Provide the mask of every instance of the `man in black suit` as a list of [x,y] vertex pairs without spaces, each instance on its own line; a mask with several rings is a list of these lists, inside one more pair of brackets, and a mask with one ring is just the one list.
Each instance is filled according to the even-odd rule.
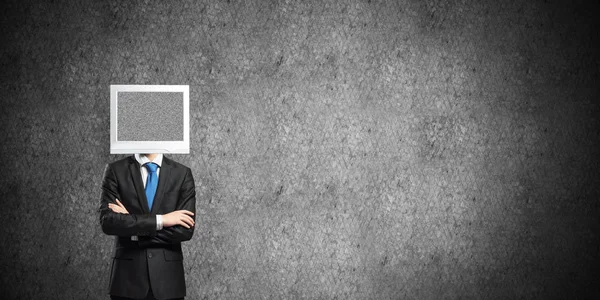
[[108,164],[105,168],[99,212],[101,226],[104,233],[115,236],[115,246],[110,275],[109,293],[112,299],[184,299],[186,293],[181,242],[191,240],[195,226],[195,185],[191,169],[160,154],[137,154]]

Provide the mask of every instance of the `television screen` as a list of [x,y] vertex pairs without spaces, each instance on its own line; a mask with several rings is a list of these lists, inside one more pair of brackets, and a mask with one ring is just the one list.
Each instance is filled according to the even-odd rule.
[[111,141],[110,154],[151,153],[189,153],[189,86],[185,85],[111,85]]

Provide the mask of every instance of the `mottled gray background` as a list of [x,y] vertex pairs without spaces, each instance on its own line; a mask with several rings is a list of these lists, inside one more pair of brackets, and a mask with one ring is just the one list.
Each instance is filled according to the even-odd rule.
[[4,2],[1,14],[1,191],[1,275],[2,299],[106,299],[113,238],[102,233],[96,214],[104,165],[125,156],[109,154],[109,84],[190,84],[191,154],[170,156],[194,169],[198,195],[198,224],[193,240],[184,244],[188,299],[509,299],[592,298],[600,296],[599,247],[599,70],[597,9],[576,1],[81,1],[18,1]]

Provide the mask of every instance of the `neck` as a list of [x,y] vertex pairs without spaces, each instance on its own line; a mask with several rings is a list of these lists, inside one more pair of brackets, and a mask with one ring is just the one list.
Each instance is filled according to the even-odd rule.
[[151,161],[153,161],[156,157],[159,154],[155,153],[151,153],[153,154],[143,154]]

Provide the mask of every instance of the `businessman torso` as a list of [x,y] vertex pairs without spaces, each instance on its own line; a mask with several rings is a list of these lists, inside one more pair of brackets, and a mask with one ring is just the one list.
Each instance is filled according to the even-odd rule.
[[[139,163],[131,156],[124,159],[108,164],[105,171],[102,187],[101,205],[99,209],[102,228],[106,234],[115,235],[115,246],[110,275],[109,291],[110,295],[133,298],[144,298],[150,287],[156,299],[167,299],[184,297],[186,293],[181,242],[191,239],[195,227],[188,228],[178,225],[156,230],[156,214],[164,215],[177,210],[189,210],[195,214],[195,186],[192,174],[189,168],[164,156],[152,209],[149,209],[141,176]],[[108,203],[114,203],[118,198],[130,214],[121,214],[113,212],[108,207]],[[132,235],[138,235],[138,241],[131,240]]]

